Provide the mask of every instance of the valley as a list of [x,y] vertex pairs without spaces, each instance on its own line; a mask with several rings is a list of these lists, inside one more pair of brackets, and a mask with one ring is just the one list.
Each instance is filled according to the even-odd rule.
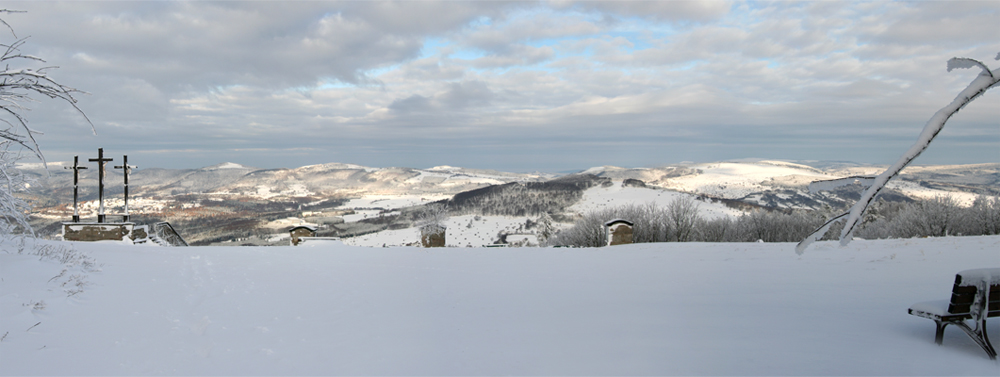
[[[838,162],[798,162],[763,160],[741,160],[709,163],[689,163],[650,168],[597,167],[570,174],[514,173],[443,166],[428,169],[368,167],[336,163],[306,166],[293,169],[261,169],[228,163],[197,169],[136,169],[130,177],[129,213],[135,223],[170,222],[191,245],[288,245],[288,229],[299,224],[318,227],[318,235],[342,237],[345,243],[366,246],[398,246],[419,244],[417,224],[430,204],[447,206],[448,247],[478,247],[500,243],[527,244],[538,243],[536,224],[545,217],[556,233],[587,212],[621,205],[654,203],[664,206],[680,197],[695,198],[702,218],[735,217],[756,209],[787,211],[841,209],[853,204],[862,189],[858,184],[812,193],[807,188],[811,181],[878,174],[884,167]],[[968,206],[979,195],[1000,196],[1000,163],[970,165],[909,167],[880,198],[902,202],[948,196]],[[47,171],[41,166],[26,164],[20,168],[36,180],[27,196],[35,206],[32,223],[37,233],[46,238],[58,238],[61,224],[73,215],[72,173],[60,162],[50,163]],[[87,171],[80,178],[80,214],[84,221],[97,217],[97,174]],[[122,173],[110,170],[106,177],[105,206],[110,220],[124,211]]]

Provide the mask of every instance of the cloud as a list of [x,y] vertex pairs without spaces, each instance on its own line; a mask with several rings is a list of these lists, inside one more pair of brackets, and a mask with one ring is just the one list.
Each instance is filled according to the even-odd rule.
[[558,8],[566,8],[575,7],[580,9],[602,13],[609,13],[625,17],[636,17],[647,18],[659,21],[676,22],[706,22],[718,19],[726,15],[731,7],[731,3],[727,1],[604,1],[600,2],[582,1],[554,1],[550,3]]
[[491,54],[480,58],[472,59],[472,66],[478,68],[504,68],[514,66],[528,66],[538,64],[552,59],[555,55],[554,50],[550,47],[537,47],[519,45],[506,48],[503,54]]
[[[132,150],[129,157],[155,159],[144,166],[207,166],[226,160],[264,167],[293,166],[336,161],[378,166],[431,166],[444,164],[503,169],[509,168],[563,170],[608,164],[647,166],[677,161],[749,157],[863,160],[880,156],[877,140],[906,145],[930,115],[977,74],[968,70],[945,72],[944,63],[954,55],[990,60],[1000,49],[994,30],[1000,19],[994,3],[878,2],[664,2],[288,2],[137,2],[17,3],[30,13],[4,15],[21,35],[31,35],[26,52],[47,58],[60,82],[91,92],[79,101],[98,128],[95,138],[78,114],[51,100],[31,104],[31,126],[47,133],[38,139],[52,161],[103,146],[107,150]],[[995,158],[998,92],[988,94],[958,114],[936,143],[964,147],[956,159],[978,162]],[[968,135],[980,135],[971,145]]]
[[949,2],[931,2],[915,7],[895,7],[893,14],[886,14],[887,18],[869,28],[861,36],[862,41],[891,45],[915,46],[967,44],[974,43],[996,43],[998,34],[995,22],[1000,18],[1000,4],[993,2],[965,1],[951,1]]
[[389,110],[402,113],[419,113],[428,112],[436,108],[429,98],[415,94],[406,98],[393,101],[388,107]]
[[[47,19],[53,12],[30,5],[28,24],[52,25],[35,34],[33,42],[42,43],[55,55],[68,54],[79,58],[75,68],[91,74],[122,75],[143,79],[167,91],[199,90],[226,85],[253,85],[275,88],[311,84],[320,79],[328,78],[349,83],[361,83],[367,80],[365,71],[415,58],[419,54],[425,36],[448,31],[463,26],[472,19],[496,12],[497,5],[470,3],[293,2],[288,4],[270,3],[108,3],[74,2],[63,4],[57,20]],[[16,27],[20,19],[10,19]]]

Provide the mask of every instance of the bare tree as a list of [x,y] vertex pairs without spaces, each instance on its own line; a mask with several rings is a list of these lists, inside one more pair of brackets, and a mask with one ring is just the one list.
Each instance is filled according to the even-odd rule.
[[[87,116],[77,105],[77,100],[73,95],[84,92],[61,84],[48,75],[48,71],[58,67],[44,66],[45,60],[38,57],[21,53],[20,49],[26,42],[27,38],[19,38],[9,24],[0,17],[0,22],[9,29],[14,41],[10,43],[0,43],[0,61],[2,65],[0,73],[0,235],[7,235],[15,232],[30,233],[31,229],[28,223],[28,212],[31,206],[15,194],[29,188],[24,176],[17,171],[15,164],[23,155],[18,151],[12,151],[12,146],[29,150],[45,164],[45,159],[34,136],[41,133],[32,129],[24,113],[29,110],[26,104],[37,101],[32,96],[41,96],[64,101],[80,113],[96,133],[94,126]],[[0,14],[21,13],[0,8]]]
[[[865,210],[869,207],[889,181],[897,175],[926,149],[934,138],[940,133],[948,119],[969,103],[1000,83],[1000,68],[992,71],[983,63],[977,60],[966,58],[953,58],[948,61],[947,67],[949,72],[956,68],[968,68],[979,67],[982,71],[951,103],[939,110],[929,119],[915,144],[901,156],[897,162],[875,178],[871,185],[861,196],[857,203],[847,212],[831,219],[796,245],[796,252],[800,254],[813,242],[821,238],[834,223],[847,219],[840,235],[840,245],[846,245],[851,241],[853,234],[863,217]],[[999,52],[994,60],[1000,60]]]
[[699,221],[698,209],[699,205],[692,197],[686,196],[682,196],[675,199],[669,203],[666,209],[668,221],[673,232],[671,239],[672,241],[683,242],[691,241],[694,235],[695,226]]

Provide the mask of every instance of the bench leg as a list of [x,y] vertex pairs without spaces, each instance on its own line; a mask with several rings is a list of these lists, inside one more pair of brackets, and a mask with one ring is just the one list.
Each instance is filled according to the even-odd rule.
[[997,359],[997,353],[989,340],[985,330],[985,318],[978,320],[975,329],[972,328],[964,321],[955,322],[955,324],[970,336],[988,355],[993,360]]
[[935,343],[939,345],[943,345],[943,336],[945,328],[948,324],[947,322],[943,322],[941,321],[935,320],[936,326]]

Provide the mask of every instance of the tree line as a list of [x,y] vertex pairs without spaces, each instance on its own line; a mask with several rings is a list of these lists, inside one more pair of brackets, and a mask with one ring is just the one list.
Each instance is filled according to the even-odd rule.
[[[632,204],[588,212],[577,219],[572,227],[556,234],[547,244],[583,247],[597,247],[607,245],[603,223],[615,219],[625,219],[633,223],[633,242],[797,242],[812,233],[834,214],[835,210],[801,210],[757,209],[738,216],[707,219],[700,215],[697,202],[689,197],[682,197],[662,206],[652,203]],[[969,207],[961,205],[949,195],[926,200],[909,202],[895,202],[879,201],[867,212],[856,234],[858,238],[869,239],[929,237],[1000,234],[1000,197],[979,196]],[[824,239],[835,239],[840,228],[829,229]]]

